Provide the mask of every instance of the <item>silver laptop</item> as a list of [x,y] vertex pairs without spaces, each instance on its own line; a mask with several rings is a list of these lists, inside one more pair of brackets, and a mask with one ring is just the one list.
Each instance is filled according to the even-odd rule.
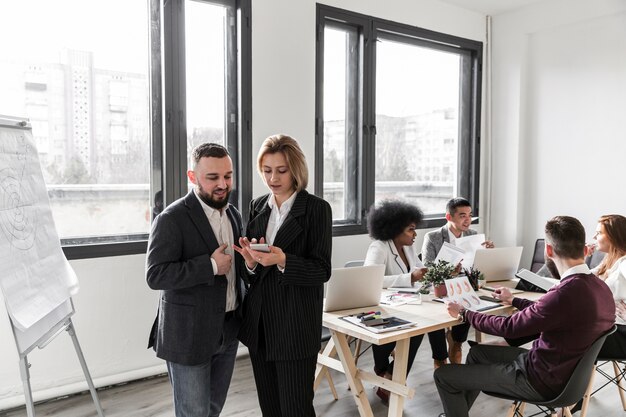
[[486,281],[498,281],[514,279],[519,266],[523,248],[521,247],[505,247],[501,248],[483,249],[476,250],[473,267],[481,271],[484,275]]
[[326,297],[324,307],[324,311],[329,311],[344,310],[378,305],[380,301],[385,265],[371,265],[365,266],[333,269],[332,273],[327,285]]

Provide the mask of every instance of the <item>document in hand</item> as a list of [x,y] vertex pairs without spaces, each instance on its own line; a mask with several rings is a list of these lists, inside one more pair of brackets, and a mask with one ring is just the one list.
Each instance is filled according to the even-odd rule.
[[472,288],[466,275],[458,278],[449,279],[445,281],[447,289],[447,300],[456,302],[469,310],[478,311],[482,311],[501,306],[501,304],[480,299],[476,292]]
[[545,277],[540,276],[528,270],[524,269],[520,269],[515,275],[522,280],[530,283],[538,287],[546,292],[555,285],[559,284],[559,280],[553,278]]
[[462,264],[464,268],[468,268],[474,265],[474,259],[476,251],[480,249],[484,249],[482,245],[486,240],[484,234],[477,234],[468,236],[457,238],[455,242],[456,247],[461,249],[465,252]]
[[455,266],[464,258],[465,254],[464,250],[458,247],[447,242],[443,242],[442,246],[434,261],[436,263],[440,260],[446,261]]

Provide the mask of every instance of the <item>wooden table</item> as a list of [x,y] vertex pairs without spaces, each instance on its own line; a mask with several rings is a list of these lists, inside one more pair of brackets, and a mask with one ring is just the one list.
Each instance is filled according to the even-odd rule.
[[[432,295],[422,296],[422,304],[408,304],[394,307],[378,306],[324,313],[323,323],[330,331],[332,336],[322,353],[318,355],[318,362],[314,388],[316,389],[330,368],[345,374],[347,380],[361,417],[373,417],[372,410],[366,393],[363,386],[364,381],[386,389],[390,392],[389,411],[387,416],[402,417],[405,398],[412,398],[415,393],[414,389],[406,385],[409,339],[413,336],[420,335],[459,324],[459,321],[449,316],[444,304],[432,301]],[[353,337],[377,345],[396,342],[393,375],[391,380],[380,377],[373,373],[357,368],[354,356],[348,344],[348,337]],[[414,327],[396,331],[377,334],[347,322],[339,317],[371,310],[381,311],[383,316],[394,316],[417,323]],[[510,306],[503,306],[488,311],[489,314],[510,314],[514,309]],[[523,293],[515,295],[523,298],[536,299],[543,295],[535,293]],[[504,283],[503,286],[511,286],[511,283]],[[501,283],[489,283],[500,285]]]

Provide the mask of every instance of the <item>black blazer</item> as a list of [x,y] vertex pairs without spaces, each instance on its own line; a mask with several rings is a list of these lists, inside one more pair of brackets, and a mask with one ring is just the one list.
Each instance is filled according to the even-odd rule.
[[[219,245],[204,211],[195,194],[191,192],[168,207],[154,220],[148,245],[146,278],[150,288],[161,291],[158,312],[149,339],[149,347],[154,346],[158,358],[186,365],[194,365],[208,361],[218,347],[222,336],[225,310],[227,283],[226,276],[214,276],[210,256]],[[244,291],[239,271],[244,259],[235,251],[236,287],[239,306],[234,319],[240,322]],[[233,230],[235,244],[242,233],[242,220],[239,212],[230,204],[226,208]],[[237,335],[223,335],[231,338]],[[235,252],[230,247],[229,254]]]
[[[332,218],[330,204],[304,190],[299,192],[288,215],[276,235],[273,245],[282,249],[286,255],[286,267],[283,274],[275,266],[265,267],[258,265],[254,275],[248,275],[244,266],[242,276],[251,284],[244,303],[244,319],[238,337],[253,353],[258,351],[260,327],[262,325],[267,360],[292,360],[312,357],[319,353],[322,323],[323,284],[329,279],[331,272]],[[248,238],[260,238],[265,236],[271,210],[267,204],[269,194],[251,201],[249,221],[246,234]]]

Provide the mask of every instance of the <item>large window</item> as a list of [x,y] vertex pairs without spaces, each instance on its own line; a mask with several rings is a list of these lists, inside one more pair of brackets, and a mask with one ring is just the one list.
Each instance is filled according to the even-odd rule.
[[335,235],[364,233],[366,211],[374,202],[394,197],[416,204],[425,211],[428,227],[443,223],[446,201],[455,196],[463,196],[470,199],[477,214],[478,207],[479,132],[480,124],[480,64],[482,57],[482,43],[373,18],[318,4],[318,17],[316,132],[316,192],[329,201],[333,209]]
[[[187,0],[70,0],[60,2],[44,0],[21,0],[0,5],[0,38],[5,40],[0,58],[0,114],[30,118],[57,229],[68,257],[88,257],[142,252],[145,248],[151,220],[163,207],[187,192],[186,170],[188,150],[200,142],[213,141],[225,144],[233,153],[237,167],[241,167],[241,158],[249,157],[249,150],[241,143],[248,143],[249,129],[238,129],[242,123],[249,127],[249,39],[249,0],[192,1]],[[233,202],[238,202],[244,193],[250,193],[248,175],[239,170],[236,176],[237,192]]]

